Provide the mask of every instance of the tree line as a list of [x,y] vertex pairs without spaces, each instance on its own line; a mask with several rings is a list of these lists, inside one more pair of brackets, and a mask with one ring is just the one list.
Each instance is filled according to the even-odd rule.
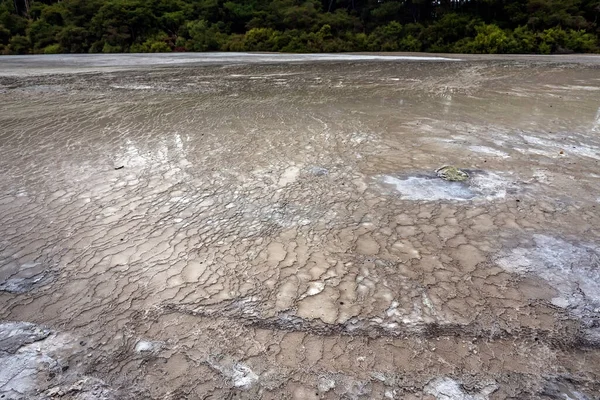
[[158,52],[181,51],[270,51],[293,52],[399,51],[481,53],[540,53],[599,52],[599,32],[600,0],[62,0],[0,0],[0,54]]

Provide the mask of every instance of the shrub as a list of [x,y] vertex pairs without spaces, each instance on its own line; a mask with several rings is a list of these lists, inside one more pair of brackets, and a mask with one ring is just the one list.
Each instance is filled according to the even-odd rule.
[[228,37],[228,40],[223,43],[220,48],[223,51],[243,51],[245,50],[244,45],[244,35],[240,34],[233,34]]
[[476,28],[477,34],[475,38],[469,43],[468,48],[474,53],[490,54],[505,53],[508,48],[509,42],[509,38],[505,32],[497,26],[493,24],[481,25]]
[[219,43],[218,39],[219,35],[218,29],[213,25],[211,26],[206,20],[200,20],[191,22],[185,25],[189,39],[185,45],[186,49],[197,51],[210,51],[219,49]]
[[67,26],[62,29],[56,36],[57,41],[61,46],[64,51],[70,53],[81,53],[85,52],[89,45],[88,41],[90,37],[90,33],[84,28],[75,26]]
[[[157,53],[170,52],[172,51],[170,46],[164,41],[154,41],[150,43],[149,44],[149,52],[153,53]],[[148,40],[147,42],[144,44],[148,44]]]
[[166,33],[162,32],[149,38],[142,43],[136,43],[131,46],[129,50],[132,53],[157,53],[168,52],[172,51],[171,45],[169,43],[170,39]]
[[541,42],[540,46],[540,50],[543,48],[542,54],[548,54],[553,53],[560,49],[563,49],[567,38],[567,34],[561,27],[557,27],[544,30],[539,36]]
[[551,54],[552,48],[549,44],[543,42],[539,44],[538,48],[538,52],[541,54]]
[[398,43],[399,50],[404,51],[413,52],[417,52],[421,51],[422,43],[418,39],[411,35],[408,35],[400,40],[399,45]]
[[42,20],[32,22],[28,30],[28,36],[31,43],[33,44],[34,50],[41,52],[47,46],[52,44],[56,42],[56,36],[60,28],[58,26],[52,25]]
[[453,44],[461,39],[473,37],[477,34],[476,27],[481,25],[481,20],[462,14],[450,13],[445,15],[437,21],[421,31],[419,38],[423,43],[425,48],[427,48],[431,51],[441,52],[450,51]]
[[270,28],[253,28],[248,31],[244,36],[243,42],[243,46],[244,50],[253,51],[272,51],[274,47],[275,37],[276,35],[274,30]]
[[396,51],[400,49],[399,42],[403,35],[403,28],[401,24],[395,21],[393,21],[386,25],[378,27],[369,35],[370,49],[376,51],[380,50],[383,51]]
[[587,53],[594,52],[598,52],[598,38],[594,35],[586,32],[582,30],[569,30],[566,39],[565,43],[565,47],[573,51]]
[[55,44],[49,45],[44,48],[43,51],[44,54],[58,54],[62,53],[62,48],[60,44],[56,43]]
[[108,43],[104,43],[102,50],[103,53],[120,53],[124,51],[123,47],[119,45],[112,45]]
[[514,29],[511,36],[511,42],[509,46],[508,53],[533,53],[537,51],[537,41],[536,34],[532,31],[526,26],[521,26]]
[[15,35],[10,39],[8,47],[8,54],[26,54],[30,53],[31,47],[30,41],[27,37],[20,35]]
[[581,30],[571,30],[566,31],[559,27],[548,29],[539,34],[540,45],[540,52],[545,54],[554,53],[577,52],[591,52],[598,51],[598,38],[594,35]]

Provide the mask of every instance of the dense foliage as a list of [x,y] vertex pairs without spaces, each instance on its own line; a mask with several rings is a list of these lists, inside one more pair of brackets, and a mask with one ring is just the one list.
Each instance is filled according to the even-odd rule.
[[207,51],[273,51],[296,52],[390,51],[417,51],[483,53],[533,53],[598,52],[600,0],[198,0],[0,0],[0,54],[52,53]]

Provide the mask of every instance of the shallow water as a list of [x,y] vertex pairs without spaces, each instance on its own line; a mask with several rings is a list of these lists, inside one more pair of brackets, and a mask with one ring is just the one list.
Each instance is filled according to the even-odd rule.
[[382,180],[385,184],[393,185],[400,194],[402,199],[411,200],[427,200],[431,201],[440,200],[468,200],[473,199],[476,195],[467,185],[457,182],[448,182],[436,177],[418,177],[410,176],[404,179],[401,179],[389,176],[385,176]]
[[[0,360],[0,393],[17,398],[68,396],[72,398],[358,398],[531,398],[575,396],[592,399],[600,390],[600,304],[597,284],[599,249],[600,139],[597,134],[600,81],[598,57],[491,57],[457,56],[429,59],[384,58],[380,55],[181,55],[44,56],[0,58],[0,282],[0,319],[34,324],[0,324]],[[434,176],[441,165],[454,165],[470,172],[468,183],[450,183]]]

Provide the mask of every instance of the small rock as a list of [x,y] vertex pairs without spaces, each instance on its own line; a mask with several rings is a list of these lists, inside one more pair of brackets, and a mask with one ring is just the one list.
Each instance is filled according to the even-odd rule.
[[439,400],[481,400],[488,399],[490,394],[494,393],[499,387],[495,381],[485,382],[480,382],[480,386],[475,393],[468,393],[465,389],[462,383],[449,377],[439,377],[431,380],[424,388],[424,393],[433,396]]
[[329,170],[325,168],[315,166],[310,168],[310,173],[316,176],[323,176],[328,174],[329,172]]
[[445,165],[435,171],[438,177],[447,181],[460,182],[468,180],[469,176],[466,172],[459,169],[453,166]]
[[254,385],[258,381],[259,377],[247,366],[241,363],[236,363],[233,367],[232,379],[234,387],[242,389],[248,389]]
[[386,378],[384,374],[380,372],[372,372],[371,375],[372,378],[381,382],[385,382],[386,380]]
[[135,347],[135,351],[138,353],[148,353],[153,352],[159,350],[162,346],[161,342],[156,342],[140,340],[141,341],[138,341]]
[[241,362],[237,362],[230,357],[214,356],[210,356],[207,361],[209,366],[222,374],[223,376],[231,381],[233,387],[244,390],[250,389],[253,386],[259,381],[259,376],[253,372],[249,366]]
[[46,394],[51,397],[54,396],[61,396],[62,394],[61,387],[60,389],[59,385],[48,390]]
[[335,388],[336,385],[335,380],[327,377],[321,377],[319,380],[318,384],[318,388],[319,392],[325,393]]
[[85,381],[83,380],[79,380],[71,386],[68,390],[68,392],[78,392],[82,390],[85,383]]

